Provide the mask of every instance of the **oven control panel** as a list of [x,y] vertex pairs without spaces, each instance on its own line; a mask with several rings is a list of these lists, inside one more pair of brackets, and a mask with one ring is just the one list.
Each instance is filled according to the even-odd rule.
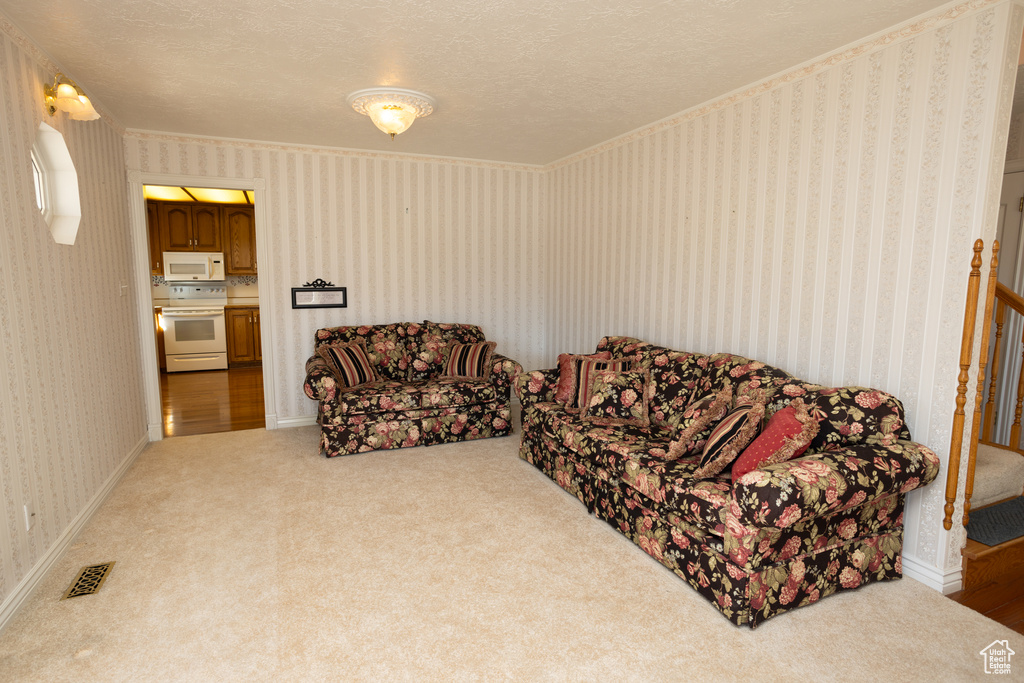
[[176,285],[169,288],[169,299],[172,306],[179,306],[198,301],[214,304],[219,303],[226,304],[227,298],[227,288],[223,285]]

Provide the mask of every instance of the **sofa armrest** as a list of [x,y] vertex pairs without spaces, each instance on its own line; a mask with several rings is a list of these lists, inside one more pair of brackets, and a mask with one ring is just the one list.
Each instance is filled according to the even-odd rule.
[[939,459],[931,450],[913,441],[899,440],[889,447],[866,444],[858,444],[839,450],[816,453],[747,473],[736,482],[727,519],[727,529],[734,523],[747,528],[786,528],[803,520],[825,516],[833,512],[857,507],[893,493],[905,493],[934,481],[939,469]]
[[333,373],[322,358],[315,354],[306,361],[305,368],[307,374],[303,386],[304,393],[311,399],[320,401],[336,399],[338,390],[338,382]]
[[497,395],[500,400],[509,400],[514,379],[523,370],[521,365],[517,362],[507,357],[500,354],[493,354],[491,359],[492,365],[491,383],[495,385]]
[[554,402],[559,375],[559,370],[555,368],[528,372],[522,372],[516,377],[514,386],[516,395],[521,405],[525,405],[543,402]]

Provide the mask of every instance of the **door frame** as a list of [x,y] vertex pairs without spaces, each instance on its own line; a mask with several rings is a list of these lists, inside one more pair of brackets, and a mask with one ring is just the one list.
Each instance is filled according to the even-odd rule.
[[[254,193],[254,212],[257,255],[263,268],[264,286],[259,288],[259,303],[262,319],[274,320],[273,300],[270,283],[273,270],[273,254],[270,248],[266,210],[267,200],[265,178],[228,178],[129,171],[127,175],[135,286],[142,353],[142,366],[147,422],[150,441],[163,440],[163,427],[160,385],[159,364],[155,353],[156,337],[153,325],[153,309],[151,291],[151,274],[146,207],[142,186],[148,184],[159,185],[213,187],[227,189],[249,190]],[[274,382],[274,350],[270,326],[261,324],[260,342],[262,347],[265,420],[266,429],[277,429],[276,400],[276,388]]]

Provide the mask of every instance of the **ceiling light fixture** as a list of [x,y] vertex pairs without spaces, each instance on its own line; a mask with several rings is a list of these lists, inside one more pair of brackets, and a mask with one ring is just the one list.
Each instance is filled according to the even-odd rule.
[[93,107],[90,100],[73,80],[59,72],[55,75],[53,85],[44,85],[44,95],[46,108],[51,117],[55,115],[57,110],[67,112],[73,120],[94,120],[101,117]]
[[430,115],[433,111],[436,103],[430,96],[416,91],[399,88],[371,88],[354,92],[348,96],[347,101],[357,113],[368,115],[376,126],[392,138],[408,129],[417,118]]

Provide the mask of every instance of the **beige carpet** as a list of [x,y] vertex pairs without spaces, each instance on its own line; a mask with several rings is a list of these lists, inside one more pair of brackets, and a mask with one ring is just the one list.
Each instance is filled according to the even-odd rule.
[[[1011,679],[1024,675],[1024,638],[909,579],[864,588],[770,620],[756,630],[734,627],[695,592],[517,456],[518,437],[328,459],[318,456],[316,428],[271,431],[258,430],[169,439],[150,446],[0,637],[0,680],[13,681],[545,680],[779,680],[960,680],[985,677],[980,650],[996,639],[1007,639],[1018,656]],[[81,566],[112,560],[118,563],[98,595],[58,600]]]

